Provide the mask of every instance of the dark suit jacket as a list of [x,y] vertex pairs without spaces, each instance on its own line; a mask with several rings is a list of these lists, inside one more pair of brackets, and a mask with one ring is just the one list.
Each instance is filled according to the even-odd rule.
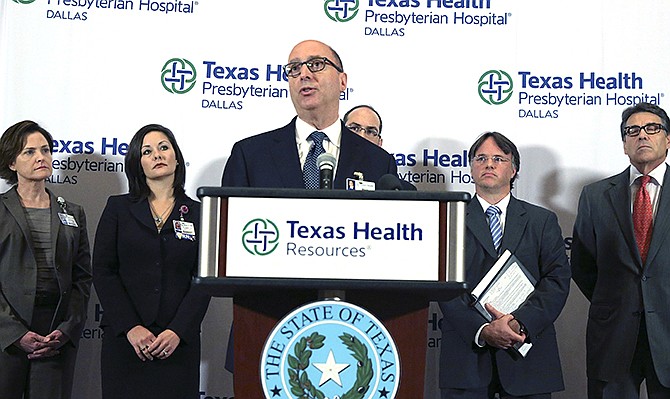
[[[508,205],[501,251],[508,249],[516,255],[538,282],[533,293],[521,307],[512,313],[526,328],[533,346],[525,358],[515,359],[510,352],[487,347],[481,348],[474,343],[475,334],[486,320],[470,305],[470,295],[466,294],[451,301],[439,303],[443,314],[440,366],[440,388],[472,389],[485,387],[492,381],[492,356],[495,356],[501,383],[505,391],[516,396],[520,396],[558,391],[564,388],[555,330],[553,323],[563,308],[569,291],[570,271],[557,218],[553,212],[512,197]],[[497,258],[488,224],[481,206],[475,196],[468,204],[466,214],[466,279],[469,287],[473,289],[495,262]]]
[[627,375],[636,345],[640,323],[640,315],[644,313],[652,358],[660,383],[670,388],[670,196],[668,192],[670,185],[670,173],[665,173],[653,228],[652,239],[646,263],[642,264],[633,231],[629,182],[629,170],[625,169],[622,173],[586,186],[580,196],[578,212],[574,227],[571,257],[573,278],[590,303],[587,326],[587,373],[589,378],[608,381]]
[[[147,200],[133,202],[127,194],[109,198],[98,225],[95,241],[93,258],[94,284],[104,311],[101,326],[110,327],[115,335],[123,335],[134,326],[141,325],[147,327],[153,325],[172,330],[184,341],[199,339],[200,323],[207,309],[208,297],[191,288],[192,278],[197,274],[200,204],[184,195],[177,198],[172,213],[160,233],[158,233]],[[196,241],[182,240],[175,237],[172,220],[179,220],[179,208],[184,204],[190,209],[184,216],[184,221],[195,223]]]
[[[233,146],[222,177],[222,186],[227,187],[300,188],[304,188],[303,175],[298,154],[295,136],[295,118],[287,125],[278,129],[241,140]],[[394,158],[384,150],[345,128],[343,123],[340,150],[333,189],[345,189],[346,178],[354,178],[354,171],[362,172],[365,180],[376,182],[385,174],[397,175],[397,168]]]
[[401,179],[402,189],[408,191],[417,191],[417,188],[411,183],[405,180]]
[[[4,350],[30,330],[35,300],[37,268],[30,229],[15,186],[0,196],[0,350]],[[52,326],[52,330],[58,329],[68,336],[72,344],[76,345],[85,322],[91,282],[90,252],[84,210],[77,204],[66,202],[66,212],[74,217],[79,227],[66,226],[61,223],[58,213],[62,211],[53,193],[49,192],[51,203],[51,231],[53,255],[53,263],[61,294]]]

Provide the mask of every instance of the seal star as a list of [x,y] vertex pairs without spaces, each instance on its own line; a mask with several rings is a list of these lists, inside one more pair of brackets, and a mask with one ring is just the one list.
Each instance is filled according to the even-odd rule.
[[386,390],[386,389],[384,386],[382,390],[378,390],[378,391],[380,395],[380,399],[382,396],[383,398],[387,398],[389,396],[387,396],[390,392]]
[[341,387],[342,385],[339,374],[351,365],[344,363],[339,364],[335,363],[334,353],[331,349],[327,358],[326,363],[314,363],[314,366],[322,372],[321,380],[320,381],[319,386],[321,386],[330,380],[332,380]]
[[273,397],[278,396],[280,396],[281,388],[279,388],[275,385],[274,389],[271,390],[272,394]]

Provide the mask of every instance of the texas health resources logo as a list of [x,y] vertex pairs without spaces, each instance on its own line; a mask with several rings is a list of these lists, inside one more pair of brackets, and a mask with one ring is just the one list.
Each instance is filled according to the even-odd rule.
[[242,243],[245,250],[252,255],[258,255],[262,256],[271,254],[277,247],[279,243],[279,229],[275,223],[268,219],[257,218],[250,221],[244,226],[242,236]]
[[262,386],[266,398],[312,398],[369,399],[394,398],[399,385],[400,371],[400,361],[397,348],[390,334],[379,320],[366,310],[355,305],[340,301],[327,300],[307,304],[295,310],[280,320],[267,339],[262,353],[260,367]]

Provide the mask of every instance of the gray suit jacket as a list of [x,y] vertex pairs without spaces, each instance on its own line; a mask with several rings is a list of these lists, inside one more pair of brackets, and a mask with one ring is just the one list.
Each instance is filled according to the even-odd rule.
[[[15,186],[0,196],[0,350],[4,350],[29,331],[32,318],[35,299],[37,266],[33,248],[30,230]],[[52,330],[59,329],[70,338],[72,344],[76,345],[85,320],[92,279],[90,264],[90,256],[85,214],[81,206],[67,202],[67,213],[74,216],[79,227],[72,227],[61,224],[58,213],[62,211],[53,193],[49,192],[51,199],[51,227],[52,243],[55,271],[60,289],[60,298],[52,326]]]
[[580,197],[578,212],[574,227],[571,259],[573,278],[590,303],[587,326],[587,374],[589,378],[608,381],[627,375],[634,354],[642,313],[645,318],[650,349],[656,373],[663,386],[670,387],[670,296],[670,193],[670,173],[666,172],[662,185],[657,212],[653,226],[652,239],[646,263],[642,263],[634,236],[629,185],[629,168],[621,173],[584,187]]

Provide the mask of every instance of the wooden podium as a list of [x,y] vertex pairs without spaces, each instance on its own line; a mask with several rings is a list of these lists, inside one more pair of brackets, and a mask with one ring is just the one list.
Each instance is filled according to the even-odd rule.
[[[260,377],[261,356],[266,340],[279,321],[293,310],[307,303],[335,297],[366,309],[381,321],[395,341],[401,364],[400,377],[396,398],[418,398],[424,395],[428,306],[430,301],[450,300],[466,290],[464,268],[465,206],[470,197],[469,193],[455,192],[433,193],[398,191],[369,191],[266,189],[202,187],[197,192],[203,203],[200,238],[200,270],[196,283],[213,296],[232,297],[234,304],[233,324],[234,346],[234,393],[239,398],[264,398]],[[388,210],[400,207],[428,207],[435,210],[434,235],[436,243],[411,242],[391,243],[395,246],[406,245],[419,251],[427,245],[437,253],[428,255],[436,261],[426,269],[434,269],[430,278],[412,279],[412,273],[420,267],[412,263],[404,265],[388,260],[377,262],[378,272],[346,267],[352,260],[342,258],[343,275],[298,277],[301,270],[295,271],[291,260],[268,261],[273,268],[246,273],[245,267],[234,267],[230,262],[242,263],[245,256],[252,260],[253,254],[231,255],[236,246],[241,245],[233,229],[240,229],[240,222],[232,221],[240,212],[240,204],[254,204],[256,199],[278,202],[276,214],[298,212],[289,218],[294,231],[302,209],[291,201],[286,211],[281,210],[284,200],[317,202],[330,210],[336,205],[336,214],[345,215],[349,210],[355,219],[368,220],[374,216],[358,214],[362,205],[371,213],[380,208],[386,209],[386,217],[413,221],[413,215],[388,215]],[[319,233],[319,228],[304,228],[305,236]],[[250,214],[263,214],[267,205]],[[261,275],[264,270],[273,270],[270,276]],[[373,253],[369,246],[360,248]],[[368,239],[382,240],[378,235]],[[400,272],[402,276],[396,279],[396,270]],[[424,218],[432,219],[430,212]]]

